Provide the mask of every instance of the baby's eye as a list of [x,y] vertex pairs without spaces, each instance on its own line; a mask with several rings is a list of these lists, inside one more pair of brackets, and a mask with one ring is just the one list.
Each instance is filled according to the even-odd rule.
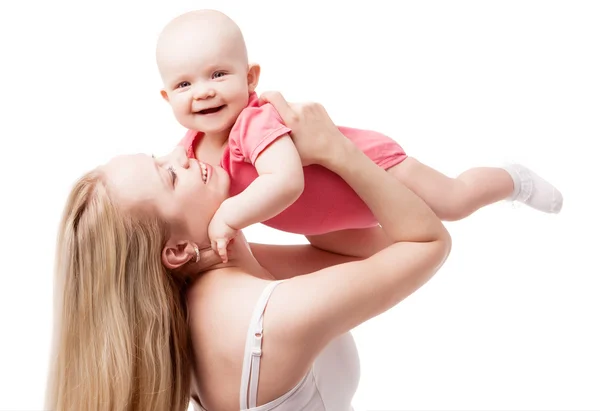
[[192,84],[191,83],[187,81],[182,81],[184,82],[180,82],[177,86],[177,88],[183,88],[188,87]]
[[219,78],[223,77],[226,73],[222,71],[218,71],[214,73],[213,74],[213,79],[218,78]]

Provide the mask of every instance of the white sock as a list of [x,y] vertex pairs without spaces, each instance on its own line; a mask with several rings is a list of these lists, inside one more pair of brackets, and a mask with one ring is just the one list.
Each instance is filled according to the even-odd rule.
[[548,213],[558,213],[562,210],[563,200],[562,193],[551,184],[523,165],[517,164],[510,164],[503,167],[511,176],[514,183],[514,190],[512,194],[508,199],[510,201],[518,201],[540,211]]

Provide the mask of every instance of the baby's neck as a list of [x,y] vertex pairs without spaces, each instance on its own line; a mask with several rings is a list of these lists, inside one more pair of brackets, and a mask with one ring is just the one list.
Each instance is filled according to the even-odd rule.
[[227,143],[231,129],[231,128],[226,130],[219,133],[204,133],[203,140],[212,146],[213,145],[221,147],[225,147]]
[[195,157],[198,159],[214,166],[219,166],[224,152],[226,150],[228,143],[228,137],[229,133],[223,135],[207,134],[203,135],[199,143],[196,144],[194,151]]

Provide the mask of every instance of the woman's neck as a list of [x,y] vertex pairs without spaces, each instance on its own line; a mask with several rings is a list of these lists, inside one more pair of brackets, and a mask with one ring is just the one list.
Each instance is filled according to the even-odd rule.
[[231,250],[228,253],[229,261],[226,263],[220,263],[206,271],[231,271],[233,269],[258,278],[269,280],[274,280],[274,277],[265,269],[261,266],[252,253],[249,245],[245,237],[241,231],[227,250]]

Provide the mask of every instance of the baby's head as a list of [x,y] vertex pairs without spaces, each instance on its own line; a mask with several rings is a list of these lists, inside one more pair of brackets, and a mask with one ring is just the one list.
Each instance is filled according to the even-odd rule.
[[188,129],[200,131],[210,135],[227,135],[240,113],[247,105],[250,93],[254,91],[257,85],[260,73],[260,67],[249,63],[244,39],[240,29],[230,18],[220,12],[212,10],[200,10],[186,13],[170,21],[160,35],[157,43],[156,56],[159,71],[163,81],[162,97],[170,103],[177,121]]

